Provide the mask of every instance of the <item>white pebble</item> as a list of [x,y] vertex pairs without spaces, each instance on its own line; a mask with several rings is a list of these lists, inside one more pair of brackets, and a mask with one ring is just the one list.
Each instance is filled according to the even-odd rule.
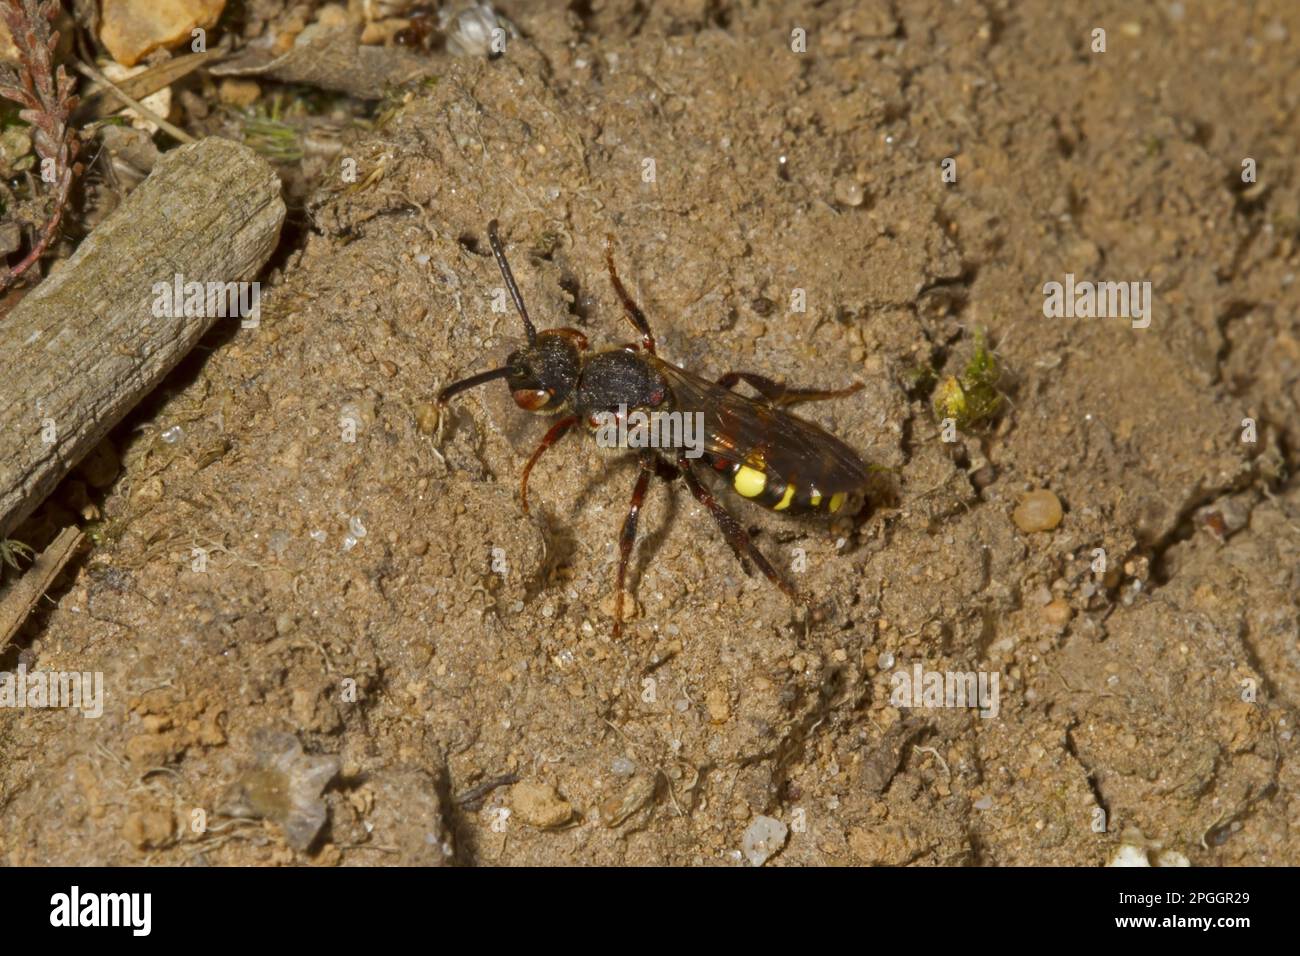
[[782,821],[768,816],[757,816],[745,831],[742,842],[742,851],[744,855],[753,866],[760,866],[783,848],[788,837],[788,828]]
[[1145,850],[1140,847],[1129,845],[1122,845],[1106,866],[1111,867],[1151,867]]

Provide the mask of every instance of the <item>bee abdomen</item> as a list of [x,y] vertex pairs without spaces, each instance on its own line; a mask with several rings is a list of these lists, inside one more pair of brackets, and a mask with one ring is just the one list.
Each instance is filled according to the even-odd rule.
[[770,475],[762,465],[714,460],[713,466],[727,478],[732,490],[738,495],[777,512],[796,514],[815,512],[834,514],[840,511],[850,496],[847,492],[824,493],[812,482],[789,481]]

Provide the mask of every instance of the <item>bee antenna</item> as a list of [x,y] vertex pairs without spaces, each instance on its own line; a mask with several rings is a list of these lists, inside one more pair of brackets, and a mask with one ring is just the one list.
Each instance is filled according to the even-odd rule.
[[439,406],[445,406],[452,397],[462,392],[494,380],[507,377],[511,371],[509,365],[480,373],[447,386],[439,394],[437,400]]
[[523,321],[528,341],[530,346],[535,345],[537,336],[536,329],[531,320],[506,258],[498,233],[498,221],[494,219],[488,223],[488,236],[492,251],[517,310]]

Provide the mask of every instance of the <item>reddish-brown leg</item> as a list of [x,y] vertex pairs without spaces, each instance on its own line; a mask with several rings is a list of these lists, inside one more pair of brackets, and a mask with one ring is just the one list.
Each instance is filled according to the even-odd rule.
[[614,636],[617,640],[621,635],[624,601],[624,592],[626,573],[635,540],[639,515],[648,487],[651,476],[656,473],[656,457],[651,454],[645,454],[640,459],[640,470],[620,534],[619,545],[620,554],[616,577],[616,587],[614,613]]
[[530,473],[537,461],[543,453],[567,433],[578,421],[577,416],[568,416],[557,421],[545,435],[523,469],[520,489],[524,514],[529,513],[528,496],[528,482]]
[[646,316],[626,290],[617,273],[612,254],[613,236],[606,235],[605,257],[608,270],[613,287],[621,301],[630,320],[642,336],[642,349],[654,354],[656,350],[655,340],[649,326]]
[[685,481],[696,499],[709,510],[729,544],[744,567],[748,570],[746,558],[752,561],[768,579],[798,604],[804,603],[797,591],[767,560],[738,521],[715,498],[703,485],[691,470],[689,460],[679,459],[678,466]]

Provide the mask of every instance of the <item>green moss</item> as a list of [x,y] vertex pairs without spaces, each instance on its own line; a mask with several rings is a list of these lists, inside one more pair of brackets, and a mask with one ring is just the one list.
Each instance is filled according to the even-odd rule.
[[1002,407],[1003,397],[997,386],[1000,370],[995,357],[987,346],[985,335],[982,330],[976,332],[973,352],[961,374],[948,377],[938,384],[933,397],[933,407],[937,420],[952,419],[960,430],[965,431],[983,425],[994,419]]
[[22,570],[17,560],[20,556],[30,563],[34,557],[35,552],[31,547],[24,543],[15,539],[0,540],[0,564],[6,564],[15,570]]

